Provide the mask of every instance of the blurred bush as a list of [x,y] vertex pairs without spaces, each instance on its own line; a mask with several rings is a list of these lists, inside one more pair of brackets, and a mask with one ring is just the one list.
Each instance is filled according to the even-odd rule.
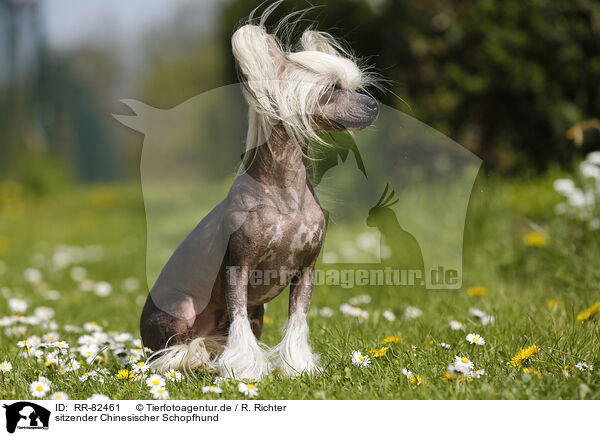
[[[479,155],[487,165],[504,172],[546,169],[551,162],[570,163],[573,157],[600,148],[600,135],[597,130],[586,133],[585,149],[580,152],[564,134],[575,123],[600,115],[600,3],[592,0],[539,0],[524,2],[520,0],[482,0],[475,2],[459,0],[422,0],[418,2],[383,0],[327,0],[308,13],[298,27],[299,31],[316,21],[317,27],[345,40],[356,53],[374,66],[384,79],[391,80],[387,87],[390,92],[378,96],[384,103],[404,111],[448,135]],[[221,35],[224,52],[230,52],[229,39],[235,27],[260,2],[253,0],[231,0],[224,6],[221,21]],[[273,24],[290,12],[310,6],[305,0],[287,0],[277,9],[268,23]],[[228,62],[231,81],[236,78],[231,55]]]

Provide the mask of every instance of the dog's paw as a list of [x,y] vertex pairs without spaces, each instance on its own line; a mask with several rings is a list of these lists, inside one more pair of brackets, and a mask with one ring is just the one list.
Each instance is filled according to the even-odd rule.
[[320,357],[318,354],[312,354],[309,347],[308,352],[301,355],[296,354],[294,355],[287,355],[280,353],[276,357],[275,361],[277,367],[284,375],[292,377],[298,376],[304,374],[313,375],[317,375],[323,371],[322,367],[319,365]]
[[263,345],[258,343],[251,330],[250,325],[247,319],[237,319],[232,322],[226,347],[218,359],[217,364],[217,368],[222,376],[240,380],[244,379],[259,380],[268,375],[271,369],[268,359],[268,349]]
[[245,350],[240,348],[236,349],[226,347],[225,350],[218,359],[217,364],[218,369],[221,376],[238,380],[246,379],[258,381],[269,374],[272,369],[267,357],[267,353],[260,348],[257,343],[256,348],[247,347]]

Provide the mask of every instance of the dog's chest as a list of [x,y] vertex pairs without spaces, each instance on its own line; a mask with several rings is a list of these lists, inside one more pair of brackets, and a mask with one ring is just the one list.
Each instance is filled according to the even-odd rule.
[[264,267],[297,269],[307,266],[317,256],[321,246],[324,234],[324,223],[322,212],[318,209],[292,215],[282,214],[275,220],[265,226],[264,231],[265,242],[263,252],[259,264]]

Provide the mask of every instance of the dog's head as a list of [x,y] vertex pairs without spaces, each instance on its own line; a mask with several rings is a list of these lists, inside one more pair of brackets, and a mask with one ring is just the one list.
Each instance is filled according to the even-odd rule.
[[366,87],[373,83],[372,77],[360,68],[350,54],[345,50],[327,33],[308,30],[303,33],[297,51],[285,50],[275,36],[268,33],[263,25],[247,24],[238,29],[232,37],[232,50],[243,78],[246,99],[250,106],[251,119],[258,123],[257,129],[264,132],[265,126],[281,123],[294,139],[319,140],[318,133],[322,131],[356,130],[367,127],[375,121],[379,110],[379,103],[365,92]]

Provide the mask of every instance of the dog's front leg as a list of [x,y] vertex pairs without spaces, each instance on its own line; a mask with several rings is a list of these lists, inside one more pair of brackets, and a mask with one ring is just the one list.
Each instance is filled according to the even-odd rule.
[[249,272],[249,266],[230,267],[225,274],[225,291],[230,321],[229,332],[226,346],[217,363],[222,376],[238,379],[246,379],[259,380],[269,373],[267,353],[257,341],[252,331],[248,316],[247,305],[247,291]]
[[314,263],[303,269],[297,279],[290,284],[289,317],[284,336],[280,344],[274,349],[280,370],[286,375],[295,376],[303,373],[316,374],[322,369],[318,366],[319,356],[312,353],[309,341],[309,328],[306,319],[312,294],[314,281]]

